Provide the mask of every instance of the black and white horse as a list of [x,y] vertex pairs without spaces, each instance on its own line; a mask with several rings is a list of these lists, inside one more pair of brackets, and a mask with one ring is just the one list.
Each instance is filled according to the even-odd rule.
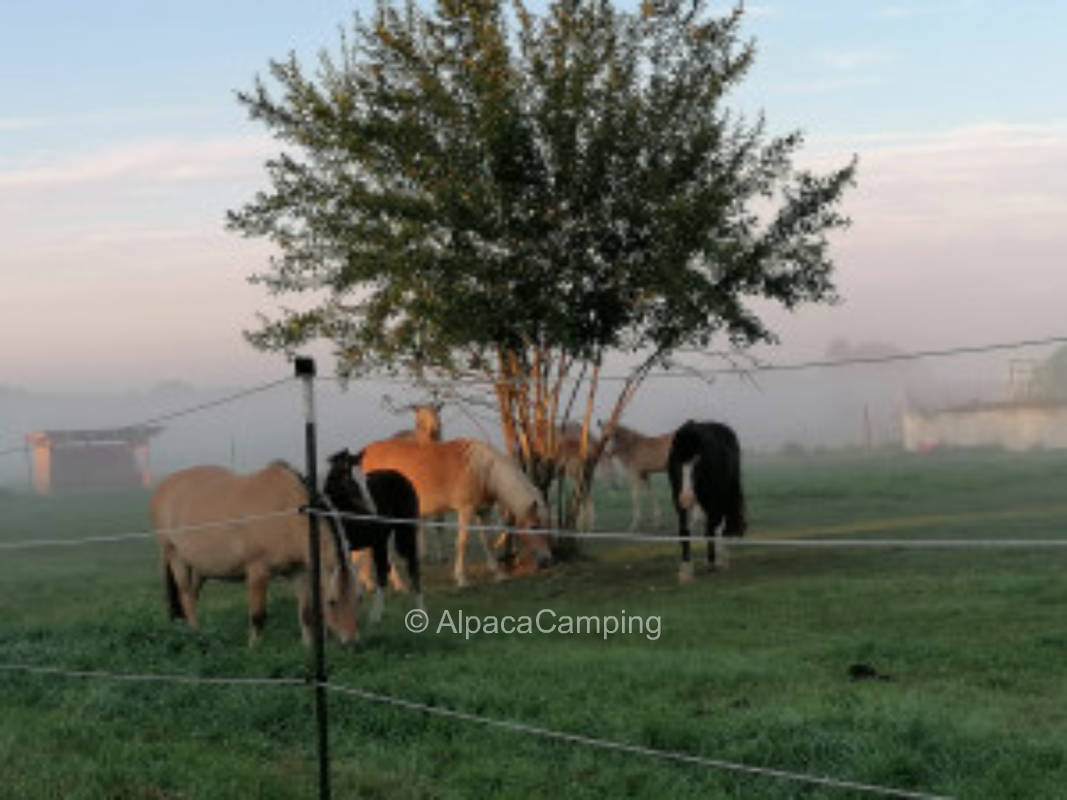
[[740,448],[736,434],[728,425],[715,422],[696,422],[689,420],[674,433],[668,457],[668,470],[673,502],[678,516],[682,555],[679,579],[684,582],[692,579],[693,569],[690,559],[690,517],[695,528],[701,517],[706,522],[705,535],[708,539],[708,562],[710,567],[724,569],[727,565],[727,555],[721,536],[742,536],[746,529],[745,507],[741,481]]
[[[417,607],[423,609],[419,558],[417,544],[418,513],[419,507],[416,492],[410,481],[398,472],[391,470],[372,471],[364,476],[359,457],[345,449],[329,457],[330,468],[324,484],[324,494],[329,506],[342,513],[379,516],[383,520],[341,518],[346,539],[354,557],[356,552],[368,548],[372,550],[376,576],[376,594],[371,613],[371,622],[379,621],[384,610],[384,594],[390,571],[388,549],[389,535],[393,535],[394,550],[405,559]],[[362,498],[363,502],[353,501],[353,497]]]

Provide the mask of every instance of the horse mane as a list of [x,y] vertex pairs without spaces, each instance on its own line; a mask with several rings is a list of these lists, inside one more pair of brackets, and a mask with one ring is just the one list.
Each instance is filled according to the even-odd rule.
[[511,459],[488,444],[477,440],[468,440],[465,449],[465,457],[472,472],[497,502],[503,504],[514,513],[533,503],[541,503],[541,498],[537,489],[527,476]]
[[615,450],[624,453],[629,451],[643,435],[621,423],[617,423],[612,434],[612,438]]
[[335,513],[325,515],[327,520],[339,566],[345,565],[347,561],[347,540],[345,536],[343,527],[344,523],[342,519],[335,514],[339,511],[324,491],[321,496],[327,511]]
[[267,468],[280,468],[289,472],[298,479],[301,483],[306,485],[305,476],[286,460],[278,458],[271,461],[267,466]]
[[[347,565],[347,543],[345,539],[341,520],[333,515],[327,515],[328,525],[338,564],[342,566]],[[280,468],[288,472],[298,480],[305,492],[305,497],[309,499],[309,495],[306,477],[285,459],[275,459],[268,464],[268,468]],[[318,493],[328,510],[337,511],[325,493],[325,492]]]

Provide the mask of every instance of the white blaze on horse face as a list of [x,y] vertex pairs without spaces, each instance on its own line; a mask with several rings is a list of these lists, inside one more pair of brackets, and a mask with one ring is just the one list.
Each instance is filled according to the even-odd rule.
[[698,457],[695,457],[682,464],[681,472],[682,482],[678,497],[678,503],[681,508],[688,509],[692,508],[695,499],[693,487],[693,470]]

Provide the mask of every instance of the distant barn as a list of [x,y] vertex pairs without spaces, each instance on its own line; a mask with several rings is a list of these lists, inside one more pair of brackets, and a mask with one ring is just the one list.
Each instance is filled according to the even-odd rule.
[[919,452],[946,447],[999,447],[1012,451],[1022,451],[1045,448],[1067,448],[1067,405],[1032,401],[1004,403],[976,403],[931,411],[909,410],[904,413],[902,423],[905,450]]
[[38,493],[129,488],[151,485],[149,451],[149,440],[163,429],[158,426],[131,426],[111,429],[77,430],[50,430],[31,433],[26,437],[31,456],[33,486]]

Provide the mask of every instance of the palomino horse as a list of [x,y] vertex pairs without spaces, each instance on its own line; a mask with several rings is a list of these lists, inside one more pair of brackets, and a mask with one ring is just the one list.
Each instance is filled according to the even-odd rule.
[[[419,501],[419,512],[422,517],[454,511],[458,519],[454,576],[458,586],[466,585],[464,565],[470,521],[479,519],[481,511],[494,505],[519,529],[546,528],[549,520],[547,507],[541,494],[513,460],[486,443],[470,439],[457,439],[444,442],[421,442],[409,439],[389,439],[368,444],[357,457],[366,473],[382,469],[391,469],[400,472],[415,486]],[[549,566],[552,561],[547,534],[530,534],[522,536],[536,552],[538,567]],[[502,577],[485,531],[479,531],[490,572],[497,578]]]
[[649,485],[649,476],[654,473],[665,472],[672,438],[674,434],[670,432],[656,436],[646,436],[619,423],[610,438],[607,447],[607,454],[619,462],[630,480],[632,509],[630,529],[635,530],[640,523],[641,511],[640,493],[641,489],[650,497],[653,511],[654,524],[658,526],[661,519],[660,508],[655,494]]
[[[300,476],[283,462],[274,462],[257,472],[242,476],[218,466],[197,466],[172,474],[159,485],[151,497],[150,510],[161,552],[168,611],[171,619],[184,618],[193,629],[198,627],[196,603],[204,579],[244,580],[248,588],[251,646],[259,640],[266,615],[266,594],[270,579],[277,574],[295,578],[298,601],[298,616],[305,645],[312,641],[310,558],[308,519],[298,511],[308,504],[308,492]],[[342,532],[332,524],[320,525],[320,555],[323,572],[322,605],[325,622],[344,644],[357,637],[357,605],[360,593],[348,559]]]
[[[438,442],[442,440],[442,425],[440,415],[441,406],[438,402],[429,404],[416,404],[404,407],[405,410],[413,410],[415,414],[415,429],[406,429],[397,432],[390,438],[411,439],[422,442]],[[439,529],[428,531],[426,527],[420,524],[418,534],[419,558],[427,558],[436,562],[445,562],[447,558],[443,541],[443,531]],[[389,577],[395,588],[400,588],[394,570]],[[428,552],[428,544],[432,540],[434,546],[432,557]],[[434,521],[439,523],[444,520],[442,515],[436,515]]]
[[[382,520],[342,517],[341,521],[349,548],[354,552],[371,548],[376,573],[375,600],[370,617],[372,622],[379,622],[384,610],[384,591],[391,571],[388,545],[391,534],[395,549],[405,560],[415,594],[416,608],[423,608],[419,558],[416,542],[418,500],[414,487],[402,474],[392,470],[375,471],[363,476],[355,456],[345,449],[329,457],[330,468],[324,484],[324,495],[332,510],[350,514],[381,516]],[[361,488],[361,480],[365,483],[366,491]]]
[[679,578],[684,582],[692,579],[693,569],[690,559],[689,514],[693,515],[694,527],[701,515],[705,518],[709,568],[725,569],[728,564],[722,536],[742,536],[747,528],[741,478],[740,448],[735,432],[723,423],[687,421],[675,432],[670,450],[668,468],[672,497],[678,515],[682,554]]
[[442,429],[439,404],[415,404],[405,408],[415,411],[415,428],[401,430],[394,434],[392,438],[414,439],[420,441],[440,441],[442,437]]

